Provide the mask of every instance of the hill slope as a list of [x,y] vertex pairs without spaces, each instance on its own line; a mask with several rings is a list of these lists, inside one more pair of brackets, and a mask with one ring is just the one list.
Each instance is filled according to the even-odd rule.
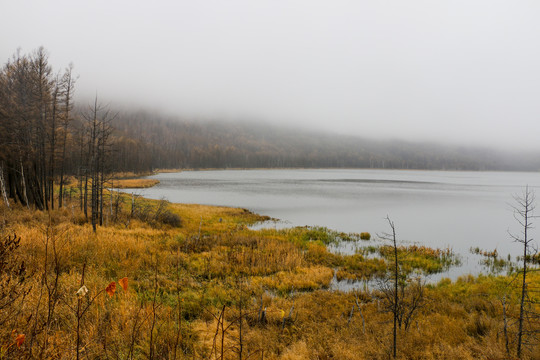
[[157,116],[146,112],[124,113],[116,119],[115,162],[120,170],[144,171],[155,168],[276,168],[291,167],[314,168],[384,168],[446,170],[476,170],[535,171],[540,169],[540,155],[529,153],[513,153],[471,146],[456,146],[388,140],[378,141],[351,136],[346,136],[246,122],[192,121]]

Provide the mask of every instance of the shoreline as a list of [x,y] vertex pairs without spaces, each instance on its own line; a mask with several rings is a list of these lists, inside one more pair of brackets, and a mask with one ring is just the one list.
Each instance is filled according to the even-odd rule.
[[192,172],[219,171],[266,171],[281,170],[279,171],[288,170],[308,170],[318,171],[322,170],[335,171],[343,170],[344,171],[386,171],[409,172],[428,172],[433,173],[437,172],[446,173],[454,172],[459,173],[512,173],[535,174],[540,174],[540,170],[533,171],[519,170],[466,170],[444,169],[418,169],[396,168],[350,168],[328,167],[315,168],[309,167],[273,167],[271,168],[194,168],[172,169],[159,169],[149,174],[145,173],[136,177],[144,177],[153,176],[161,174],[171,173]]
[[[174,196],[170,188],[163,196],[173,203],[198,204],[206,206],[216,206],[234,209],[247,209],[256,214],[265,214],[270,217],[274,218],[274,222],[269,222],[265,224],[258,224],[254,230],[266,228],[280,229],[298,226],[325,227],[336,231],[355,232],[360,232],[367,230],[375,234],[380,233],[384,229],[378,223],[374,223],[372,219],[368,221],[369,226],[354,227],[352,222],[348,222],[346,226],[337,225],[330,222],[319,221],[316,215],[311,221],[306,220],[307,215],[298,217],[288,217],[282,213],[280,214],[269,210],[268,206],[263,207],[269,211],[261,210],[249,202],[236,202],[240,205],[231,204],[231,199],[227,198],[221,204],[215,199],[219,199],[219,193],[215,193],[210,199],[205,194],[202,198],[197,198],[197,192],[190,194],[188,189],[187,197]],[[436,249],[444,249],[450,246],[458,254],[462,257],[462,271],[450,271],[448,276],[455,280],[457,277],[469,274],[477,275],[489,273],[489,269],[480,263],[483,259],[470,252],[470,245],[464,240],[456,241],[431,241],[430,235],[422,231],[422,227],[417,227],[415,231],[411,231],[411,227],[417,226],[416,222],[410,222],[407,217],[403,217],[402,224],[402,231],[406,237],[400,240],[403,245],[419,244]],[[513,245],[503,241],[502,237],[500,237],[499,243],[493,246],[498,247],[502,257],[511,254],[513,260],[517,254]],[[180,171],[199,171],[203,172],[207,171],[230,170],[234,171],[236,170],[245,171],[246,169],[198,169],[199,170],[186,170]],[[479,242],[474,242],[474,246],[477,246],[485,250],[492,250],[489,245]],[[341,169],[295,169],[298,170],[314,171],[323,170],[338,171]],[[255,171],[289,170],[296,171],[289,169],[247,169]],[[160,190],[155,191],[149,190],[154,193],[154,199],[161,199]],[[390,170],[395,172],[395,174],[401,174],[401,170]],[[471,237],[472,235],[467,236],[461,236],[460,239],[466,239]],[[481,174],[486,172],[467,172],[472,174]],[[439,172],[439,170],[426,172],[429,174]],[[507,172],[504,174],[517,174],[514,172]],[[442,174],[434,180],[442,179]],[[479,227],[477,232],[482,231],[483,227]],[[459,177],[457,182],[458,186],[461,182]],[[255,180],[261,176],[254,176]],[[479,175],[479,180],[484,178]],[[215,179],[214,174],[210,178]],[[510,218],[508,223],[512,225]],[[147,192],[144,196],[149,196]],[[230,180],[229,176],[225,177]],[[500,211],[504,212],[504,208]],[[497,179],[496,174],[494,179]],[[368,218],[372,217],[370,214]]]

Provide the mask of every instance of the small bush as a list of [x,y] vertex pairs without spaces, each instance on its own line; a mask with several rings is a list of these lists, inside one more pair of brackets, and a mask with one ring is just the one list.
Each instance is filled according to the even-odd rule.
[[360,235],[360,239],[365,240],[370,240],[371,238],[371,236],[369,232],[362,232]]
[[74,214],[72,217],[72,222],[73,224],[82,226],[83,225],[88,221],[82,212],[80,213]]
[[169,225],[173,227],[181,227],[182,225],[182,220],[180,216],[170,211],[166,211],[161,214],[160,215],[158,219],[162,224]]
[[466,325],[466,331],[469,336],[479,337],[483,337],[488,334],[491,327],[488,321],[483,315],[477,315],[473,317],[475,318],[470,319]]

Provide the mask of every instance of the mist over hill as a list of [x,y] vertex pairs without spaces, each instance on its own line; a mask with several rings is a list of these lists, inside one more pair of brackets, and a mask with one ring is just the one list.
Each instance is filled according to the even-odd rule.
[[115,142],[113,157],[116,170],[122,171],[126,170],[145,171],[158,168],[286,168],[290,167],[313,168],[367,168],[496,171],[538,171],[540,167],[540,153],[500,150],[485,147],[452,145],[422,142],[409,142],[401,140],[376,140],[353,136],[347,136],[265,123],[256,123],[248,121],[197,121],[164,116],[144,111],[122,113],[114,120]]

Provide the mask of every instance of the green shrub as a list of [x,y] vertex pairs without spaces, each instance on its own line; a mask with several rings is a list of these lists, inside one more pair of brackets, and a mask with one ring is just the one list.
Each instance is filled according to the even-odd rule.
[[371,236],[369,232],[362,232],[360,235],[360,239],[365,240],[370,240],[371,238]]

